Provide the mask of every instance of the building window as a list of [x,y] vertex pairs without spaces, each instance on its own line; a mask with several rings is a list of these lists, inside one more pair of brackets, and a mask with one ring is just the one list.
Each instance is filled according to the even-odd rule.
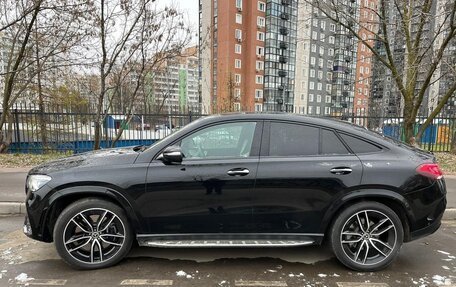
[[331,44],[335,44],[335,37],[333,36],[329,36],[329,43]]
[[240,106],[241,108],[240,103],[234,103],[234,111],[239,111],[241,110]]
[[[317,90],[320,91],[322,90],[322,83],[317,83]],[[317,102],[318,100],[318,98],[319,94],[317,97]],[[321,102],[321,97],[320,100]]]
[[263,56],[264,54],[264,47],[258,46],[256,48],[256,55],[259,56]]
[[316,87],[314,87],[314,82],[310,81],[309,84],[309,89],[313,89],[312,90]]
[[317,40],[318,39],[318,35],[316,31],[313,31],[312,34],[312,38],[313,40]]
[[315,77],[315,70],[314,69],[310,69],[310,77]]
[[322,79],[323,77],[323,71],[318,71],[318,79]]
[[314,100],[314,95],[313,94],[309,94],[309,98],[308,96],[309,102],[313,102]]
[[242,0],[236,0],[236,8],[242,8]]
[[235,53],[237,54],[241,54],[242,48],[241,50],[241,45],[239,44],[235,44]]
[[323,68],[324,62],[325,61],[321,58],[319,58],[319,65],[318,63],[319,67],[319,68]]
[[330,26],[330,31],[335,32],[336,30],[336,25],[331,23]]
[[257,19],[257,26],[262,27],[266,26],[265,25],[265,18],[260,16],[258,16]]
[[316,61],[316,58],[315,57],[311,57],[310,62],[311,65],[315,65]]
[[240,84],[241,82],[241,75],[239,74],[235,74],[235,82],[236,84]]
[[239,40],[242,40],[242,30],[238,29],[236,29],[235,32],[235,38]]
[[314,27],[318,27],[318,19],[313,19],[313,25]]
[[263,76],[261,75],[256,75],[255,80],[256,84],[263,84]]
[[320,24],[320,28],[323,30],[325,30],[326,26],[326,22],[325,21],[321,21]]
[[256,61],[256,70],[264,70],[264,62],[262,61]]
[[320,115],[320,108],[321,110],[320,106],[317,106],[316,109],[316,114],[319,115]]
[[325,115],[329,115],[330,113],[330,107],[325,107],[325,113],[324,111]]
[[321,42],[325,42],[325,34],[321,33],[320,36],[320,40]]
[[241,60],[239,59],[235,59],[235,68],[240,69],[241,67]]
[[330,56],[334,56],[334,49],[330,48],[328,50],[328,55]]
[[264,32],[262,32],[258,31],[257,34],[257,40],[259,41],[263,41],[265,40],[265,36]]
[[308,114],[313,114],[313,106],[308,106]]
[[320,47],[319,48],[319,53],[320,55],[324,55],[324,47],[322,46]]
[[235,98],[239,100],[241,96],[241,90],[237,88],[235,90]]
[[326,92],[330,93],[331,91],[331,84],[326,84]]
[[325,102],[327,103],[331,103],[331,96],[325,96]]
[[316,53],[316,45],[315,44],[311,44],[311,51],[315,53]]
[[266,4],[264,2],[258,1],[258,10],[262,12],[265,12],[266,10]]
[[321,95],[317,95],[316,100],[319,104],[321,101]]
[[242,24],[242,15],[238,13],[236,15],[236,23],[238,24]]
[[263,98],[263,90],[259,89],[256,89],[255,92],[255,98],[258,99],[259,99]]

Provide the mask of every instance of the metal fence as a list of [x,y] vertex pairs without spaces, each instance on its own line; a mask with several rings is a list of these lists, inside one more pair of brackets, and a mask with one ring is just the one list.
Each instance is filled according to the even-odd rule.
[[[96,115],[94,107],[86,107],[82,109],[69,109],[53,106],[46,106],[43,112],[33,105],[15,106],[11,113],[10,122],[4,126],[3,133],[12,135],[12,141],[8,149],[9,153],[42,153],[48,151],[54,151],[76,153],[88,151],[94,148],[95,121]],[[192,121],[204,115],[200,113],[197,107],[180,107],[171,113],[141,113],[132,115],[128,121],[124,113],[107,113],[104,118],[101,131],[102,135],[100,145],[103,148],[139,145],[149,145],[175,131]],[[456,128],[456,118],[436,118],[433,122],[425,131],[419,144],[421,148],[433,151],[450,151]],[[351,116],[341,118],[396,139],[404,141],[403,117],[394,117]],[[424,122],[426,118],[418,118],[415,127],[415,134]],[[122,127],[123,131],[119,139],[115,141],[116,136]]]

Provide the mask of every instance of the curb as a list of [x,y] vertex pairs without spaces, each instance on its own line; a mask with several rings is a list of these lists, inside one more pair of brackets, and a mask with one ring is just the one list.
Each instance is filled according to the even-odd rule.
[[5,216],[16,215],[25,214],[26,209],[25,207],[25,203],[23,202],[0,202],[0,216]]
[[[8,216],[24,214],[26,213],[25,203],[21,202],[0,202],[0,216]],[[446,209],[444,214],[442,220],[456,220],[456,208],[450,208]]]

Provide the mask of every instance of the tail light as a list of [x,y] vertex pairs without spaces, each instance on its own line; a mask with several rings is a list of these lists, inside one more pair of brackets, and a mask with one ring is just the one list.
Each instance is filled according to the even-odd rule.
[[427,177],[437,180],[442,178],[443,177],[443,173],[438,165],[439,164],[431,163],[425,163],[427,164],[423,164],[417,167],[416,171],[420,174]]

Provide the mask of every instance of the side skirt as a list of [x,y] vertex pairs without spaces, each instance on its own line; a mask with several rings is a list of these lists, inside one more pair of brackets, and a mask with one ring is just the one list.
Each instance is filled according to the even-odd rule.
[[159,247],[167,247],[174,248],[178,247],[189,248],[193,247],[198,248],[223,247],[284,247],[305,246],[309,245],[320,244],[323,238],[324,234],[269,234],[261,233],[259,234],[138,234],[137,239],[140,246]]

